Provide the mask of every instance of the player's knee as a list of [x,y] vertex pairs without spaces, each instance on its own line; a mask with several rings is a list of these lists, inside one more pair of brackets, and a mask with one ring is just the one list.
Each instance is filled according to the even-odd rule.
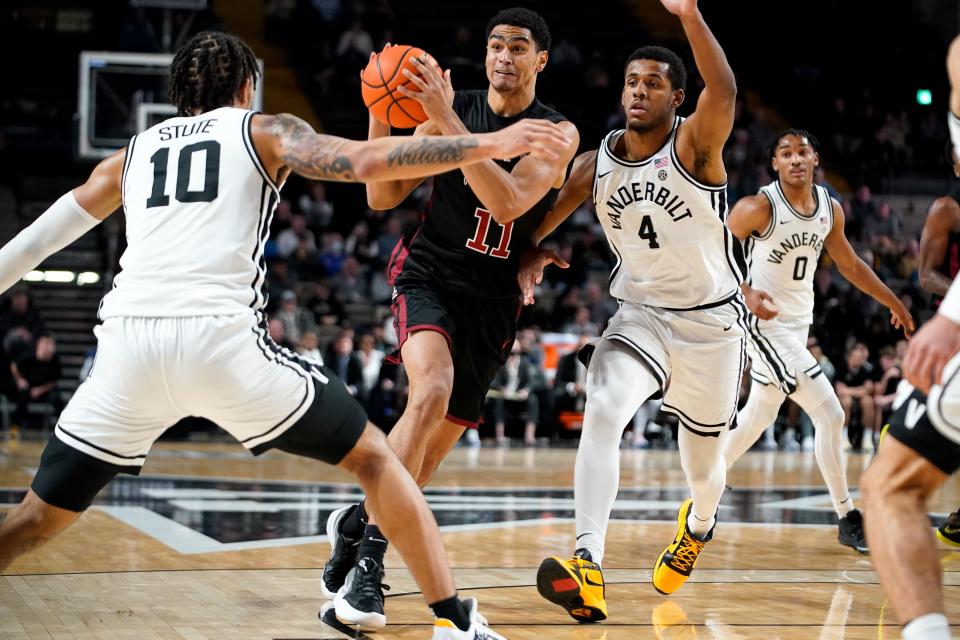
[[380,429],[372,425],[368,424],[362,435],[354,447],[341,462],[339,466],[361,479],[370,477],[377,473],[395,457],[387,442],[386,438]]
[[433,379],[419,382],[416,388],[412,388],[406,411],[412,412],[425,418],[440,419],[446,414],[449,401],[452,390],[452,384],[444,379]]
[[[824,423],[822,426],[830,430],[841,430],[845,421],[845,415],[844,410],[839,401],[836,397],[831,397],[821,405],[819,412]],[[820,427],[816,422],[815,426]]]

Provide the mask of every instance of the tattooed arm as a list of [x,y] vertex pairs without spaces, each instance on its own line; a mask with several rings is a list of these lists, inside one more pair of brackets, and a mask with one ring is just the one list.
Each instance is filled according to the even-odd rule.
[[457,136],[405,137],[388,137],[372,140],[358,141],[317,133],[304,121],[289,114],[255,116],[252,127],[254,144],[270,175],[280,184],[292,172],[310,179],[351,182],[366,182],[390,179],[416,178],[440,173],[504,154],[518,155],[533,150],[549,153],[551,149],[566,142],[566,138],[557,126],[543,121],[526,121],[495,133]]

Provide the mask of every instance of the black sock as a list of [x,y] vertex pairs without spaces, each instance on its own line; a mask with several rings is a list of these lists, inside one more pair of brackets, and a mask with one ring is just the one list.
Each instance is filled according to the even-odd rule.
[[341,520],[340,531],[347,539],[357,540],[361,538],[367,525],[368,516],[365,509],[365,503],[363,501],[353,507],[349,513]]
[[447,599],[433,603],[429,605],[437,618],[443,618],[451,621],[462,631],[467,631],[470,626],[470,621],[468,613],[462,601],[455,595]]
[[382,566],[386,550],[388,545],[387,541],[376,525],[367,524],[365,528],[357,553],[357,558],[370,558],[374,560]]

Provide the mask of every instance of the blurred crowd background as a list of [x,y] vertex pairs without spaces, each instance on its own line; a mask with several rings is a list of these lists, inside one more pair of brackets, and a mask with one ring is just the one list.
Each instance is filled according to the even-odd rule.
[[[725,151],[730,204],[772,180],[766,149],[776,131],[790,125],[808,129],[819,139],[822,169],[817,177],[845,207],[847,234],[857,251],[921,320],[930,314],[929,297],[918,286],[918,237],[929,202],[953,188],[947,161],[945,45],[960,23],[956,3],[928,0],[874,10],[867,1],[830,1],[806,3],[801,16],[792,8],[745,0],[733,12],[725,2],[703,2],[702,10],[729,57],[739,83],[736,124]],[[1,49],[9,62],[0,99],[0,237],[5,241],[87,172],[92,163],[76,157],[77,57],[79,50],[168,52],[197,30],[227,29],[246,39],[265,60],[267,111],[284,109],[270,79],[288,76],[313,113],[297,113],[330,133],[363,138],[368,117],[360,99],[358,76],[371,54],[388,42],[420,45],[451,69],[454,88],[484,88],[484,26],[500,5],[374,0],[269,0],[265,2],[223,2],[187,9],[119,2],[13,2],[0,9]],[[270,335],[281,345],[325,360],[364,404],[374,422],[388,430],[403,410],[407,386],[402,369],[384,360],[397,347],[384,268],[395,246],[425,211],[431,188],[429,180],[392,212],[369,211],[361,188],[291,179],[284,188],[268,242]],[[572,355],[577,346],[599,335],[618,306],[605,289],[612,259],[591,202],[586,203],[546,242],[572,264],[568,270],[549,269],[534,306],[524,310],[514,352],[495,381],[479,436],[468,443],[540,445],[576,441],[583,404],[584,369]],[[102,276],[94,285],[31,283],[6,296],[0,316],[3,357],[0,372],[3,426],[38,431],[49,429],[62,404],[93,364],[92,315],[80,313],[107,288],[123,245],[122,220],[111,220],[75,250]],[[581,10],[562,3],[519,2],[544,14],[554,35],[549,64],[538,83],[538,97],[568,116],[580,129],[583,149],[594,148],[606,131],[624,124],[619,99],[624,59],[637,46],[656,42],[676,49],[689,64],[690,78],[684,114],[694,105],[701,82],[677,22],[654,1],[608,1]],[[890,325],[888,311],[850,286],[825,257],[815,272],[816,312],[809,346],[835,383],[847,410],[850,447],[871,448],[869,434],[881,423],[892,399],[906,342]],[[673,447],[676,426],[652,404],[641,408],[625,440],[625,446]],[[812,448],[810,423],[789,403],[761,447]]]

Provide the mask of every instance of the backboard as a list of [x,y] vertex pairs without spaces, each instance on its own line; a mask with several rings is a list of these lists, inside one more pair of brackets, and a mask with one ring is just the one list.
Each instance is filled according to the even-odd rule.
[[[81,53],[79,67],[78,116],[78,153],[80,157],[92,159],[104,158],[127,144],[133,135],[175,114],[176,110],[167,100],[169,69],[173,54],[85,51]],[[263,61],[258,60],[261,71],[254,97],[254,109],[261,110],[263,101],[262,81]]]

